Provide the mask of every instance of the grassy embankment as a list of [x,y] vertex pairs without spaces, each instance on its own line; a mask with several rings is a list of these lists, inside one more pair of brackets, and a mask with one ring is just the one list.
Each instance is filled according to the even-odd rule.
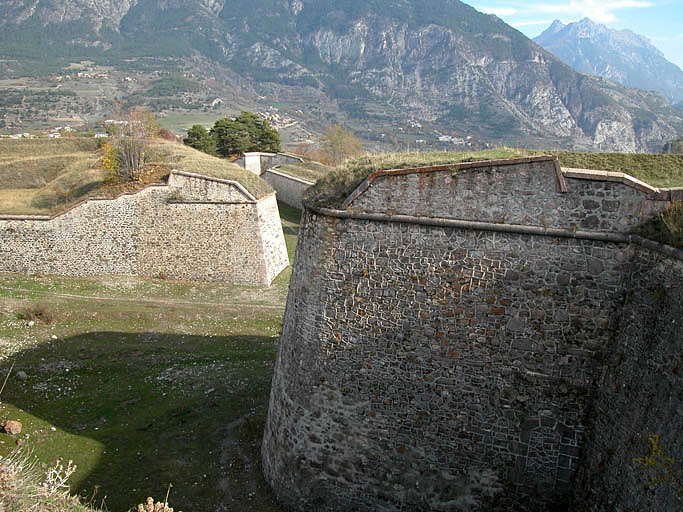
[[156,139],[149,148],[152,156],[143,182],[122,184],[109,180],[109,172],[101,166],[102,153],[97,148],[97,140],[92,138],[0,140],[0,214],[23,214],[48,215],[56,213],[88,197],[115,197],[125,192],[131,192],[149,183],[164,181],[172,168],[227,179],[234,179],[240,182],[256,197],[262,197],[272,192],[272,188],[253,174],[225,160],[210,156],[183,145]]
[[[35,459],[42,472],[59,458],[73,461],[78,467],[70,482],[74,491],[84,496],[84,501],[110,511],[124,512],[149,496],[162,500],[171,482],[170,506],[183,511],[217,510],[280,511],[261,475],[259,457],[277,342],[290,273],[287,268],[270,288],[115,277],[81,278],[0,274],[0,376],[2,380],[15,365],[0,398],[0,419],[21,420],[24,429],[18,437],[0,433],[0,457],[20,449]],[[293,256],[299,221],[299,211],[280,205],[289,255]],[[18,371],[26,372],[26,380],[17,379]],[[28,319],[36,317],[35,325],[28,327]],[[23,443],[17,448],[16,439],[22,437]],[[20,506],[8,512],[24,511]]]

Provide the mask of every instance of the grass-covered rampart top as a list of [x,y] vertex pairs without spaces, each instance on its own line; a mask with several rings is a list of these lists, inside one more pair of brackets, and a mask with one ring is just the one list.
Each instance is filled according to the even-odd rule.
[[274,192],[271,186],[266,182],[251,172],[225,159],[212,156],[181,144],[163,141],[158,141],[157,146],[159,153],[158,162],[179,170],[200,174],[206,176],[237,181],[258,199],[262,198]]
[[671,154],[579,153],[564,151],[526,150],[504,148],[477,152],[446,152],[400,153],[377,155],[371,155],[349,160],[337,169],[322,177],[305,193],[304,202],[309,205],[319,207],[339,207],[352,191],[373,172],[379,170],[407,168],[476,161],[544,155],[552,155],[557,157],[562,167],[582,168],[626,173],[653,186],[661,188],[683,186],[683,155]]
[[227,160],[210,156],[183,145],[162,140],[156,140],[151,144],[152,158],[142,182],[122,183],[110,179],[110,172],[102,166],[103,153],[98,148],[98,141],[93,138],[64,138],[60,139],[0,139],[0,214],[52,215],[88,197],[116,197],[126,192],[132,192],[150,183],[164,181],[171,169],[175,169],[239,182],[258,199],[272,193],[273,189],[264,180]]

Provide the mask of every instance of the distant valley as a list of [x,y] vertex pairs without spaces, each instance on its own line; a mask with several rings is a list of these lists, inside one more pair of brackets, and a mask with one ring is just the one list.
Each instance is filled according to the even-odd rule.
[[503,22],[457,1],[353,0],[261,0],[226,2],[222,0],[131,0],[119,1],[47,0],[7,0],[0,5],[0,131],[13,132],[70,123],[90,123],[133,104],[146,105],[160,115],[163,124],[179,133],[194,123],[212,124],[215,119],[244,109],[261,112],[280,128],[286,148],[309,145],[328,125],[340,123],[352,128],[372,150],[419,149],[472,149],[498,144],[614,151],[657,151],[683,132],[683,114],[658,94],[619,86],[603,79],[580,74]]

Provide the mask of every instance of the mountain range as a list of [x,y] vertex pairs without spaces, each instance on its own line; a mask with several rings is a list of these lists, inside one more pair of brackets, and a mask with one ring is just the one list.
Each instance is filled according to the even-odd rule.
[[[0,5],[0,76],[20,73],[38,65],[62,66],[82,58],[123,69],[139,65],[142,58],[181,64],[182,69],[223,81],[247,97],[265,90],[292,98],[319,98],[320,104],[332,105],[339,116],[327,120],[371,127],[395,127],[411,119],[437,127],[440,133],[473,134],[483,140],[590,150],[635,151],[657,150],[683,132],[683,115],[657,93],[623,87],[607,80],[579,73],[493,15],[486,15],[457,0],[187,0],[4,0]],[[321,106],[320,119],[328,115]]]
[[676,65],[668,61],[660,51],[652,45],[648,39],[629,30],[614,30],[585,18],[580,21],[566,25],[557,20],[540,35],[533,40],[576,70],[585,73],[601,76],[626,86],[659,91],[673,103],[683,102],[683,71]]

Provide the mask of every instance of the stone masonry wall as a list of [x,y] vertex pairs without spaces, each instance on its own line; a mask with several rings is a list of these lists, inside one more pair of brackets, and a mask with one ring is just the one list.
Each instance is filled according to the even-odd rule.
[[[568,498],[580,462],[599,365],[612,339],[615,317],[636,248],[622,234],[666,205],[653,192],[598,179],[559,177],[551,160],[535,160],[460,170],[456,177],[447,169],[429,173],[396,173],[362,186],[342,211],[305,211],[302,223],[273,383],[262,453],[264,472],[278,499],[290,510],[451,510],[473,497],[487,510],[543,510]],[[493,499],[480,498],[480,487],[494,472],[503,488]],[[512,224],[556,229],[560,236],[540,236],[516,229]],[[491,222],[487,228],[467,226],[467,220]],[[500,210],[487,199],[493,195],[506,207]],[[581,223],[594,214],[599,222]]]
[[[583,451],[583,466],[577,477],[575,511],[634,510],[648,512],[681,510],[683,506],[683,474],[675,472],[683,470],[683,331],[683,261],[643,248],[637,248],[630,259],[631,269],[624,287],[614,321],[614,333],[610,342],[605,348],[598,378],[599,389],[590,413],[590,435]],[[664,456],[673,458],[674,480],[648,487],[649,478],[667,476],[667,471],[647,469],[632,460],[652,454],[648,437],[653,434],[657,435]]]
[[[292,279],[273,394],[264,448],[264,466],[280,500],[299,511],[311,507],[332,511],[347,507],[373,510],[380,504],[388,510],[435,509],[459,496],[458,478],[474,469],[494,469],[507,487],[499,506],[515,506],[527,499],[564,493],[578,462],[588,390],[593,382],[593,355],[607,340],[609,320],[621,278],[625,251],[614,244],[435,228],[332,219],[307,213],[297,253],[296,272]],[[308,481],[304,489],[280,484],[284,470],[299,482]],[[326,497],[324,504],[312,502],[318,494]]]
[[567,177],[553,166],[549,157],[510,160],[502,164],[468,164],[475,167],[463,169],[453,166],[452,170],[388,174],[379,176],[366,191],[350,204],[349,211],[383,212],[416,216],[474,220],[497,223],[623,232],[666,208],[669,204],[654,197],[654,188],[645,186],[641,188],[618,181],[597,180],[589,173],[585,179]]
[[304,191],[314,183],[299,178],[293,177],[273,169],[267,169],[260,177],[268,182],[277,192],[278,200],[296,208],[303,210],[303,205],[301,199]]
[[238,184],[174,171],[167,186],[151,186],[135,194],[109,200],[89,200],[53,218],[44,220],[7,218],[0,218],[0,271],[27,273],[48,273],[68,275],[118,274],[197,280],[218,280],[238,283],[267,284],[287,265],[287,255],[282,230],[278,232],[279,218],[274,195],[257,201]]

